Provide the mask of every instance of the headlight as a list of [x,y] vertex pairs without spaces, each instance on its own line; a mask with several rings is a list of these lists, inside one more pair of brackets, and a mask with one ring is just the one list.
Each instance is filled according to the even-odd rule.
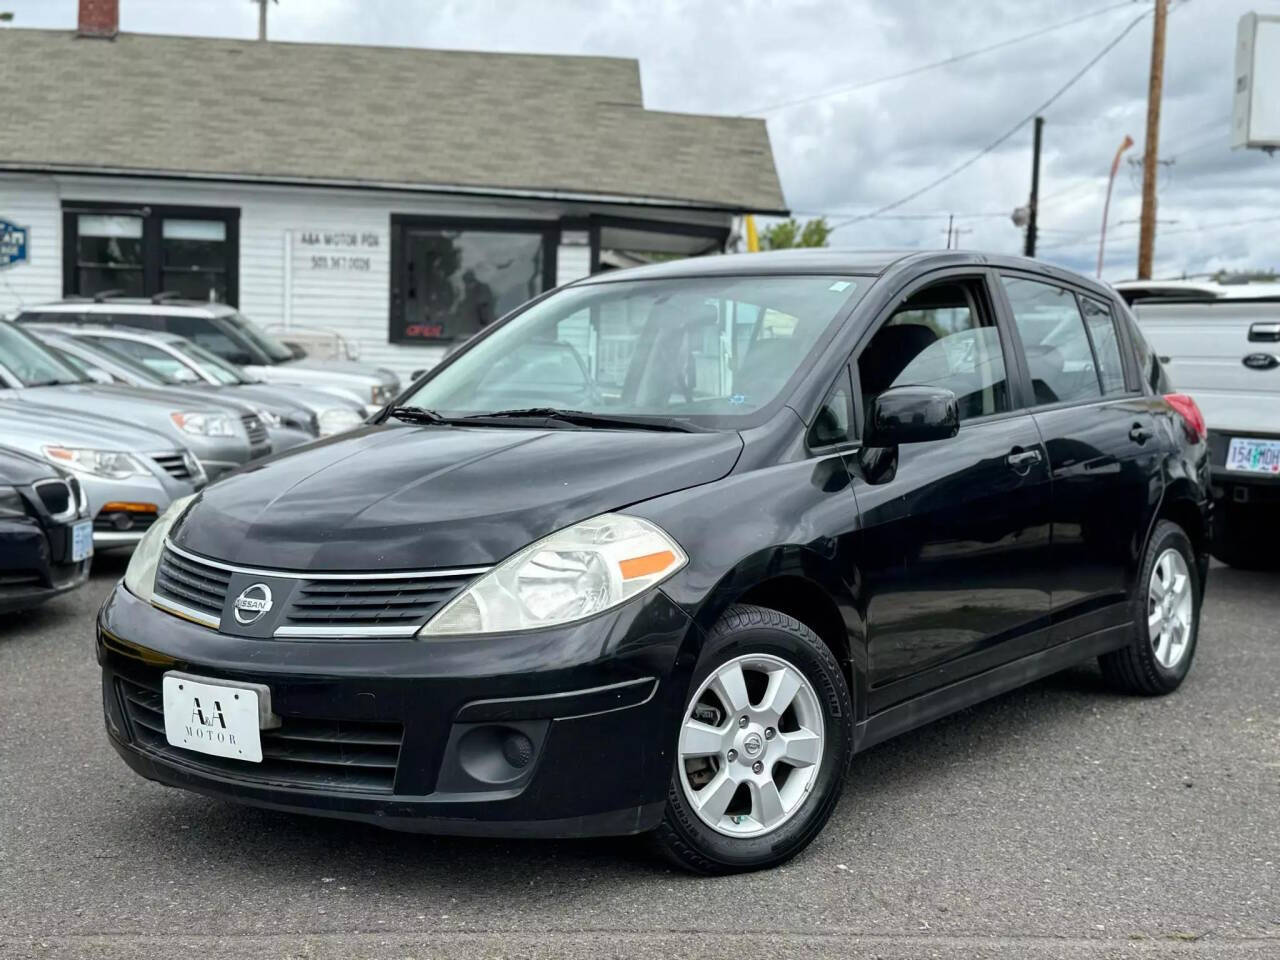
[[653,523],[621,514],[605,514],[559,531],[527,547],[495,567],[437,613],[418,633],[423,637],[507,632],[563,624],[590,617],[620,604],[662,581],[687,563],[687,557],[679,545]]
[[319,432],[321,436],[328,436],[344,432],[355,428],[363,423],[363,419],[359,413],[349,408],[331,408],[322,411],[319,416]]
[[175,412],[170,415],[175,425],[185,433],[209,437],[236,437],[235,423],[229,415],[217,413],[185,412]]
[[21,494],[12,486],[0,486],[0,518],[11,517],[26,517],[26,506],[25,501]]
[[168,532],[194,498],[195,494],[175,499],[146,532],[135,548],[127,567],[124,578],[125,587],[141,600],[149,603],[153,597],[155,574]]
[[121,451],[101,450],[85,448],[71,448],[55,445],[48,445],[41,448],[45,457],[58,465],[81,472],[101,477],[118,480],[147,473],[146,468],[131,454]]

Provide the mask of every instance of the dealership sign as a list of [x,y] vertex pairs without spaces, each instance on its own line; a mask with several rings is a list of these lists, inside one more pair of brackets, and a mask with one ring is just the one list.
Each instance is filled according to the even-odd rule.
[[0,218],[0,269],[28,261],[28,228],[19,226]]

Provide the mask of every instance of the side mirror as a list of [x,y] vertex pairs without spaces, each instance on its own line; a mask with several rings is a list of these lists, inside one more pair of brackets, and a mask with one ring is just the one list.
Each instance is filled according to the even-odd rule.
[[958,433],[959,423],[958,400],[951,390],[925,386],[902,386],[890,388],[873,399],[867,412],[863,440],[863,446],[881,448],[894,447],[902,444],[953,438]]
[[296,342],[287,342],[286,345],[294,359],[305,359],[308,355],[306,349]]
[[411,381],[415,382],[428,372],[426,368],[419,368],[421,369],[414,370],[411,375]]

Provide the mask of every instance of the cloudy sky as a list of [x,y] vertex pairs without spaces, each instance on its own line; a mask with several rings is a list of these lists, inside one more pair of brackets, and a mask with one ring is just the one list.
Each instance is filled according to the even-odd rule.
[[[966,162],[1036,109],[1151,4],[1143,0],[582,0],[282,0],[269,11],[273,39],[620,56],[639,58],[647,107],[666,110],[756,115],[767,118],[787,202],[801,216],[824,214],[837,223],[891,204]],[[1247,11],[1280,15],[1280,0],[1172,0],[1167,53],[1156,277],[1232,268],[1280,268],[1280,159],[1228,148],[1236,22]],[[1106,178],[1112,155],[1127,133],[1137,142],[1127,157],[1141,156],[1152,21],[1148,15],[1045,113],[1040,247],[1044,258],[1093,272]],[[844,246],[943,247],[950,212],[966,247],[1020,252],[1021,236],[1008,217],[1029,191],[1031,128],[1029,124],[962,172],[886,215],[841,226],[832,242]],[[246,0],[121,0],[121,29],[129,31],[253,37],[258,6]],[[1125,162],[1115,184],[1105,276],[1119,280],[1135,273],[1141,171]],[[14,12],[14,26],[70,28],[76,20],[76,0],[0,0],[0,9]],[[873,81],[1006,41],[999,49],[895,80]]]

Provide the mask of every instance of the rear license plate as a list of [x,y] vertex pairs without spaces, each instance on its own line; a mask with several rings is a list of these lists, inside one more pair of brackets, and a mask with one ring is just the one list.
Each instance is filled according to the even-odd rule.
[[1226,468],[1230,470],[1255,473],[1272,474],[1280,474],[1280,440],[1271,440],[1235,437],[1230,440],[1226,461]]
[[73,524],[70,529],[71,549],[71,562],[78,563],[93,555],[93,525],[90,519]]
[[167,741],[174,746],[211,755],[258,763],[262,761],[260,729],[259,697],[256,690],[245,687],[231,687],[193,679],[185,675],[165,674],[162,685],[164,721]]

